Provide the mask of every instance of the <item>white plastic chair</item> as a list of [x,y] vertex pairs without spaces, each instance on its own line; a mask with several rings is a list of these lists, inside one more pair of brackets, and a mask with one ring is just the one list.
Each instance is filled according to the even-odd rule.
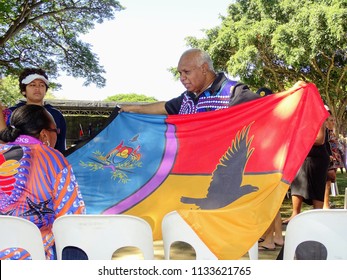
[[315,241],[324,245],[327,250],[327,259],[334,260],[342,259],[347,260],[347,210],[343,209],[318,209],[314,210],[308,210],[297,215],[291,219],[286,228],[285,241],[283,255],[283,259],[287,260],[291,260],[295,259],[295,252],[297,248],[302,242],[309,241]]
[[143,259],[154,260],[153,236],[151,226],[144,220],[135,216],[125,215],[99,215],[65,215],[56,219],[53,224],[53,234],[54,234],[58,260],[62,260],[62,252],[65,247],[72,246],[82,249],[87,255],[89,260],[111,260],[113,254],[117,249],[130,246],[140,249],[143,254]]
[[14,216],[0,215],[0,250],[11,248],[21,248],[27,251],[31,256],[32,260],[46,260],[44,248],[41,233],[38,227],[33,223],[26,219]]
[[332,183],[334,182],[331,183],[331,188],[330,195],[333,196],[338,196],[339,194],[339,190],[337,184],[337,182]]
[[[170,257],[170,250],[173,243],[178,241],[185,242],[191,245],[194,249],[196,253],[196,260],[214,260],[218,259],[210,250],[194,231],[176,211],[172,211],[164,216],[162,223],[162,234],[164,249],[164,258],[169,261]],[[258,260],[258,242],[256,242],[249,251],[249,258],[252,260]]]

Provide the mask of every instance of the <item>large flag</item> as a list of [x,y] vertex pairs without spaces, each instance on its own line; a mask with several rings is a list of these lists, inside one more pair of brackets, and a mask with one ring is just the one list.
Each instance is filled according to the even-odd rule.
[[328,115],[315,84],[309,84],[303,87],[271,95],[246,103],[222,110],[191,115],[174,115],[170,116],[123,113],[110,120],[108,125],[90,141],[67,156],[73,166],[87,209],[87,213],[117,214],[121,213],[135,215],[145,219],[151,224],[156,241],[161,238],[161,222],[164,215],[176,209],[215,255],[220,259],[240,259],[266,230],[279,210],[286,192],[314,142],[319,129]]

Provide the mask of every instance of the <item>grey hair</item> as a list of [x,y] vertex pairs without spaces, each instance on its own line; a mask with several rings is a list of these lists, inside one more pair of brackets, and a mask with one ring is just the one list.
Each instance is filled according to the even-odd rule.
[[201,49],[194,48],[186,51],[184,54],[189,54],[193,53],[197,54],[195,56],[197,65],[201,66],[201,65],[205,63],[207,64],[210,71],[214,72],[214,69],[213,62],[209,54]]

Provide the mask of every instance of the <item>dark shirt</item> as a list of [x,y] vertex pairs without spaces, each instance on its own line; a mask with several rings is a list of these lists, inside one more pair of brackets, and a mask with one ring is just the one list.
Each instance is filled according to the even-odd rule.
[[197,96],[192,92],[186,91],[179,96],[166,102],[165,108],[168,114],[190,114],[202,112],[211,111],[222,109],[256,99],[262,97],[254,93],[245,85],[229,79],[226,77],[224,73],[219,73],[212,85],[198,96]]
[[[65,152],[66,148],[66,122],[64,117],[61,112],[52,106],[52,105],[45,103],[44,106],[47,111],[51,114],[55,121],[57,128],[59,132],[57,136],[57,140],[56,144],[54,148],[58,150],[63,153]],[[22,106],[26,104],[26,102],[24,101],[20,101],[19,103],[14,106],[9,108],[12,112],[17,108]],[[8,123],[9,125],[9,119],[8,121],[7,125]]]

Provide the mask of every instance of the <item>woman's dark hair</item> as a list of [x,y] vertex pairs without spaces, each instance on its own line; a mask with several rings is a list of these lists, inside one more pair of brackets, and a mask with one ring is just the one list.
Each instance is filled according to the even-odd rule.
[[[39,68],[24,68],[24,69],[21,73],[19,77],[19,83],[20,93],[25,92],[27,84],[23,84],[22,81],[28,76],[34,74],[42,75],[43,76],[48,80],[48,77],[46,73],[43,69]],[[46,90],[48,90],[48,85],[46,85]]]
[[17,108],[13,112],[10,119],[10,125],[0,132],[0,140],[7,142],[13,142],[18,136],[23,135],[28,135],[33,137],[38,138],[40,133],[42,129],[47,129],[51,128],[53,120],[52,116],[50,114],[43,106],[31,104],[27,104]]

